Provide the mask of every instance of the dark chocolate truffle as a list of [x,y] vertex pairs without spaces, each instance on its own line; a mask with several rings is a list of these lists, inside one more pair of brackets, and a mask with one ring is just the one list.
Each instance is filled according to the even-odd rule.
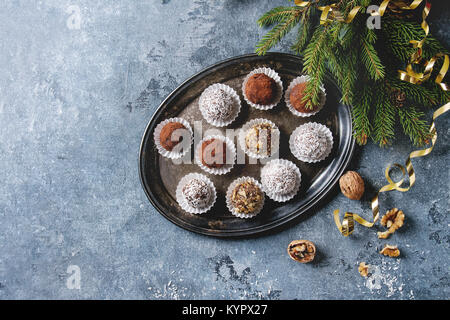
[[232,192],[231,197],[231,203],[234,208],[236,212],[240,213],[249,214],[255,212],[260,206],[263,199],[263,194],[260,188],[256,184],[251,181],[246,181],[237,185]]
[[200,151],[201,153],[199,158],[201,159],[203,165],[209,168],[219,168],[223,167],[226,163],[226,158],[227,152],[226,147],[226,143],[220,140],[212,138],[213,139],[205,140],[202,144]]
[[160,143],[162,147],[168,151],[172,151],[175,146],[182,142],[183,138],[183,134],[185,134],[185,131],[180,129],[184,129],[187,130],[185,126],[182,124],[178,122],[168,122],[162,129],[160,133]]
[[263,105],[267,105],[271,104],[276,96],[277,86],[275,80],[268,76],[262,73],[258,73],[251,76],[247,81],[245,88],[245,94],[248,100],[253,103]]
[[315,111],[318,109],[319,105],[313,106],[313,109],[309,109],[305,108],[307,101],[302,101],[302,100],[305,95],[305,90],[307,83],[308,82],[304,82],[298,84],[293,87],[291,91],[289,96],[290,102],[294,109],[295,109],[299,112],[304,113],[310,113]]

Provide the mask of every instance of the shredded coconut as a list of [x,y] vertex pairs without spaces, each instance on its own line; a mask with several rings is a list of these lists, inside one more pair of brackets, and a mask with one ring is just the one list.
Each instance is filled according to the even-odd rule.
[[234,101],[231,95],[221,89],[215,88],[204,91],[200,97],[199,102],[199,107],[202,112],[202,114],[210,120],[217,121],[226,121],[230,119],[234,114],[235,106]]
[[283,195],[288,193],[292,191],[296,185],[297,179],[297,175],[295,171],[291,167],[279,163],[271,164],[271,165],[264,169],[261,175],[261,181],[265,188],[277,194]]
[[210,188],[207,183],[199,179],[192,179],[183,187],[182,191],[183,195],[190,206],[194,208],[203,208],[209,205],[211,197],[211,192]]
[[316,128],[308,124],[304,124],[296,134],[295,138],[294,136],[295,147],[300,155],[307,157],[313,159],[313,160],[320,159],[328,149],[329,143],[326,137]]

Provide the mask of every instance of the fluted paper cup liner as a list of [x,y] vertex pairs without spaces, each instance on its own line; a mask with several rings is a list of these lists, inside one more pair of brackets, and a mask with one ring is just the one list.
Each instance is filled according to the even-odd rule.
[[[260,213],[264,205],[265,195],[261,185],[257,180],[251,177],[245,176],[246,177],[242,177],[238,178],[232,182],[229,186],[227,190],[226,197],[226,203],[229,210],[233,215],[237,217],[246,219],[247,218],[251,218],[255,216]],[[262,195],[262,200],[260,204],[255,210],[254,212],[250,213],[240,213],[236,211],[231,202],[231,197],[232,193],[236,186],[244,182],[249,182],[253,183],[260,188]]]
[[[163,156],[167,158],[174,159],[178,159],[182,157],[190,150],[193,138],[193,131],[189,123],[185,119],[176,117],[174,118],[170,118],[163,121],[157,125],[154,131],[154,141],[157,149],[159,153]],[[190,133],[190,138],[188,142],[184,141],[175,146],[173,150],[169,151],[162,147],[160,139],[160,135],[161,131],[166,124],[171,122],[177,122],[182,124]],[[187,142],[189,145],[187,146]]]
[[[239,96],[235,90],[229,86],[221,83],[217,83],[209,86],[203,91],[199,99],[199,109],[204,119],[210,124],[217,127],[223,127],[228,125],[232,123],[237,117],[240,111],[241,107],[241,101]],[[212,119],[206,114],[201,106],[202,101],[202,97],[206,93],[211,90],[216,90],[221,89],[223,90],[232,97],[234,105],[233,111],[234,111],[230,118],[225,121],[221,121]]]
[[[301,173],[298,167],[292,162],[288,160],[282,159],[275,159],[268,162],[261,170],[261,182],[262,188],[266,195],[271,199],[278,202],[285,202],[293,198],[297,193],[300,187],[301,183]],[[292,191],[288,193],[282,194],[276,193],[276,190],[271,190],[269,186],[265,186],[263,182],[263,177],[266,171],[270,169],[270,167],[279,164],[287,166],[295,171],[297,177],[295,185]]]
[[[304,162],[313,163],[318,162],[323,160],[330,154],[333,147],[333,137],[331,132],[329,128],[324,125],[315,122],[311,122],[299,126],[293,131],[290,137],[289,142],[290,149],[293,155],[298,159]],[[314,128],[320,134],[326,137],[328,144],[327,148],[323,154],[319,159],[314,159],[303,155],[298,152],[297,148],[295,148],[295,144],[294,139],[303,126],[310,126]]]
[[[209,178],[202,174],[196,173],[191,173],[184,176],[180,181],[177,187],[176,192],[176,199],[181,208],[185,211],[189,213],[196,214],[201,214],[206,212],[210,210],[214,206],[217,196],[215,187],[213,183]],[[186,200],[182,192],[184,186],[192,180],[192,179],[196,179],[204,181],[208,185],[211,190],[211,197],[210,202],[207,207],[201,208],[195,208],[190,205]]]
[[[274,154],[278,151],[279,145],[280,132],[277,126],[271,120],[261,118],[257,118],[249,121],[240,129],[239,136],[239,143],[242,149],[249,157],[257,159],[262,159],[267,158]],[[249,130],[254,126],[260,124],[268,124],[274,129],[271,132],[271,154],[258,154],[253,152],[247,148],[246,143],[246,136]]]
[[293,107],[290,101],[290,95],[293,88],[298,84],[306,82],[310,80],[309,76],[307,75],[302,75],[292,80],[287,89],[284,96],[286,105],[291,112],[295,115],[301,117],[309,117],[316,114],[322,109],[325,104],[326,100],[326,93],[325,89],[323,85],[320,86],[322,93],[320,96],[320,99],[318,108],[314,111],[308,112],[306,113],[300,112]]
[[[211,174],[218,175],[222,175],[230,172],[234,165],[236,158],[236,148],[233,142],[228,138],[224,136],[215,135],[211,135],[204,138],[200,141],[196,147],[195,152],[195,160],[199,167],[206,172]],[[227,163],[223,166],[219,168],[210,168],[204,165],[201,160],[200,155],[201,150],[203,142],[210,139],[217,139],[226,143],[226,161]]]
[[[261,110],[269,110],[275,107],[280,101],[282,97],[283,93],[283,85],[281,79],[276,71],[270,68],[262,67],[263,68],[258,68],[250,72],[245,78],[243,82],[242,88],[242,92],[245,100],[251,107]],[[245,93],[245,89],[247,82],[251,76],[255,74],[260,74],[258,73],[262,73],[272,78],[276,83],[278,88],[277,95],[274,99],[274,103],[267,105],[263,105],[252,103],[247,97]]]

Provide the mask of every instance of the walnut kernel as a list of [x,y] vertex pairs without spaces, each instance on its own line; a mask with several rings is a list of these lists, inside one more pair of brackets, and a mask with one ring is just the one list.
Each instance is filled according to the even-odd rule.
[[342,175],[339,181],[340,188],[342,193],[348,198],[353,200],[357,200],[361,199],[361,198],[364,193],[364,182],[361,176],[357,172],[353,171],[348,171],[343,175]]
[[368,266],[365,262],[361,262],[358,268],[358,270],[361,275],[361,276],[366,277],[368,276],[369,272],[369,264]]
[[389,245],[385,245],[385,247],[379,252],[382,254],[386,256],[393,257],[397,257],[400,255],[400,251],[397,246]]
[[306,240],[293,240],[289,245],[287,250],[290,257],[294,260],[303,263],[307,263],[313,261],[316,252],[316,248],[313,242]]
[[402,211],[396,208],[392,208],[394,209],[389,210],[382,218],[380,222],[381,225],[387,227],[388,229],[387,231],[383,232],[378,232],[378,237],[382,239],[386,239],[391,234],[392,234],[403,225],[405,216],[403,212],[404,211]]

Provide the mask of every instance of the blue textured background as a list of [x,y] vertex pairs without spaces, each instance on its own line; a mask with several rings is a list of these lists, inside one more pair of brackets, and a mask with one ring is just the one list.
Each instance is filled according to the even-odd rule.
[[[450,291],[449,256],[449,118],[447,114],[436,122],[440,137],[432,155],[413,161],[418,177],[416,186],[406,194],[392,192],[381,196],[381,211],[396,206],[405,211],[406,225],[387,241],[379,240],[376,235],[377,228],[369,229],[357,226],[353,237],[345,238],[338,233],[332,219],[332,210],[338,208],[361,212],[370,217],[369,202],[350,201],[336,191],[328,203],[304,221],[276,234],[252,239],[220,240],[191,233],[177,227],[158,214],[148,202],[139,182],[137,164],[138,148],[145,126],[162,99],[186,78],[205,67],[222,59],[250,52],[264,31],[258,29],[255,20],[269,8],[288,1],[224,0],[166,1],[88,1],[70,0],[22,1],[2,0],[0,17],[0,298],[97,298],[101,299],[254,298],[292,299],[325,298],[410,299],[431,298],[448,299]],[[359,151],[352,164],[365,178],[371,191],[384,185],[383,171],[387,164],[403,160],[412,148],[407,139],[402,137],[392,147],[381,149],[371,143]],[[306,265],[296,263],[287,256],[286,247],[291,240],[303,238],[315,241],[319,251],[316,262]],[[432,10],[431,25],[434,35],[449,45],[448,11]],[[68,265],[77,265],[81,270],[81,289],[67,289]],[[397,244],[403,253],[401,259],[391,259],[377,254],[383,243]],[[81,9],[81,29],[68,28],[67,22],[71,14],[66,11],[71,4]],[[366,280],[357,273],[357,266],[361,260],[377,266],[375,275]],[[288,52],[290,35],[276,50]]]

